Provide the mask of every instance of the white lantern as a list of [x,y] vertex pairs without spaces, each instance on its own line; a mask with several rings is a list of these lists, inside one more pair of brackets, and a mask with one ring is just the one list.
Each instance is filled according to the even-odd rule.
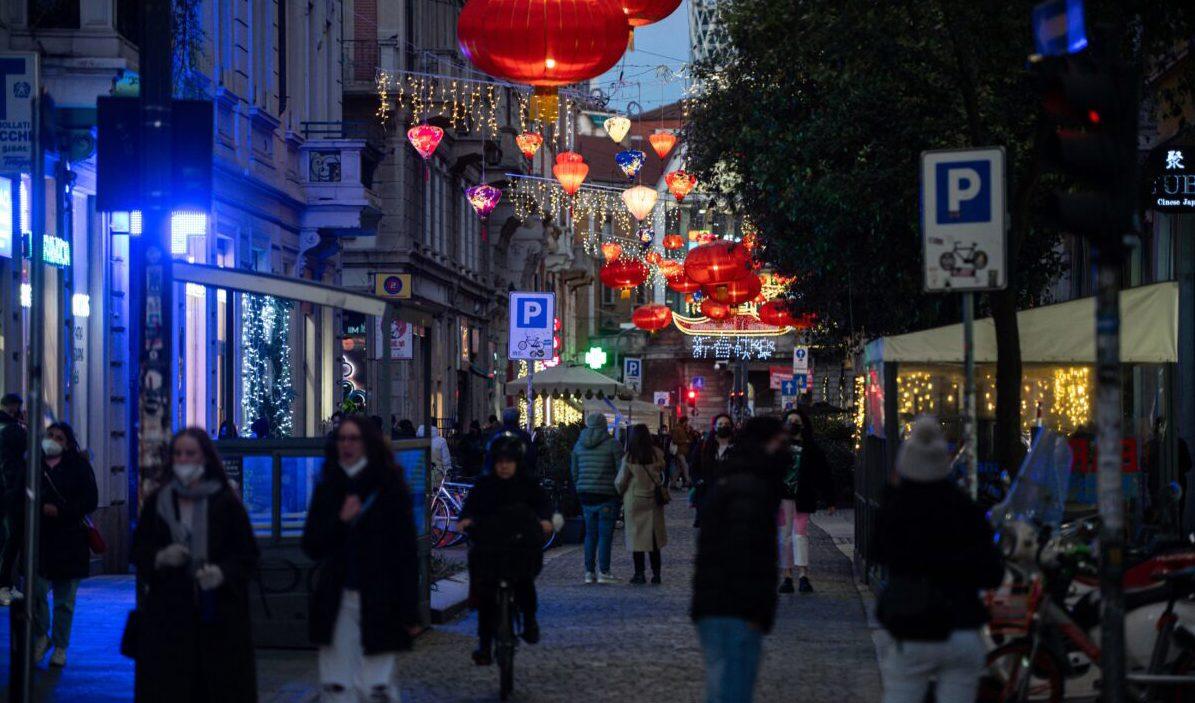
[[641,221],[650,214],[656,204],[658,196],[656,190],[642,185],[637,185],[626,190],[621,194],[621,198],[628,209],[637,220]]
[[607,119],[604,124],[604,128],[609,137],[616,143],[620,143],[628,132],[631,126],[631,122],[626,116],[616,115]]

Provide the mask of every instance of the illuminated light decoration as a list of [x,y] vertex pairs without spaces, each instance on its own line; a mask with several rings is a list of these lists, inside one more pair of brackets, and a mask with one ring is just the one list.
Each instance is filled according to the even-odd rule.
[[426,124],[421,124],[410,128],[407,132],[408,140],[424,161],[428,160],[435,151],[443,138],[444,132],[440,127]]
[[651,213],[657,203],[658,195],[654,189],[641,185],[637,185],[623,191],[621,197],[627,208],[636,219],[641,221]]
[[596,370],[601,368],[606,364],[608,357],[607,353],[600,347],[594,346],[589,349],[584,356],[584,359],[589,368]]
[[672,311],[666,305],[654,304],[639,306],[632,313],[632,323],[640,329],[653,333],[671,325]]
[[663,255],[660,251],[652,249],[645,254],[644,259],[648,264],[659,267],[663,260]]
[[584,161],[580,154],[570,151],[563,151],[556,155],[556,162],[552,169],[553,174],[559,182],[564,191],[570,196],[575,195],[580,188],[588,173],[589,167]]
[[696,185],[696,177],[688,172],[680,170],[670,172],[665,175],[665,181],[669,191],[671,192],[678,202],[683,201],[684,197],[690,193]]
[[32,308],[32,288],[30,284],[26,283],[21,283],[19,289],[19,303],[22,308]]
[[[267,418],[273,436],[291,437],[293,425],[293,409],[295,394],[291,376],[292,356],[289,344],[290,318],[294,303],[288,300],[271,296],[244,294],[241,299],[243,320],[241,330],[242,361],[241,366],[242,390],[240,399],[243,418]],[[352,376],[351,362],[345,360]]]
[[703,300],[700,306],[701,313],[706,317],[712,320],[719,321],[728,319],[734,315],[733,307],[707,298]]
[[626,117],[621,115],[616,115],[606,119],[603,126],[607,134],[613,142],[620,143],[629,131],[632,122]]
[[761,322],[780,327],[793,327],[796,321],[786,301],[780,300],[771,300],[762,304],[757,310],[757,314]]
[[206,289],[203,285],[190,282],[186,282],[184,289],[184,293],[186,297],[193,298],[201,300],[206,298]]
[[656,265],[659,273],[666,280],[670,278],[684,275],[683,263],[677,260],[673,259],[662,258]]
[[689,230],[688,235],[689,242],[695,242],[701,244],[709,243],[715,241],[716,237],[711,230],[705,229],[698,230]]
[[627,178],[632,179],[636,176],[646,161],[646,154],[641,151],[633,149],[627,149],[617,153],[614,158],[616,163]]
[[1054,405],[1051,412],[1066,422],[1061,425],[1062,429],[1072,431],[1088,423],[1091,417],[1092,389],[1092,376],[1090,368],[1079,366],[1056,368],[1053,375],[1053,385]]
[[541,0],[470,0],[460,12],[457,27],[458,44],[463,54],[483,73],[532,86],[536,89],[531,101],[532,118],[548,122],[555,121],[559,113],[558,87],[587,81],[604,73],[616,64],[626,50],[628,21],[619,0],[585,0],[581,2],[545,2]]
[[634,259],[617,259],[603,265],[599,272],[599,277],[602,283],[610,288],[619,290],[621,298],[629,298],[631,289],[644,283],[649,275],[648,267],[642,262]]
[[501,199],[502,190],[487,184],[480,184],[466,189],[465,194],[470,204],[481,219],[486,220],[488,216],[496,207]]
[[704,291],[710,299],[718,303],[729,305],[737,305],[753,301],[760,293],[762,289],[762,283],[757,275],[751,274],[741,278],[726,282],[705,286]]
[[685,245],[684,238],[677,234],[667,234],[663,239],[662,243],[665,249],[670,250],[677,250],[682,249]]
[[677,142],[677,137],[673,132],[663,131],[649,135],[648,140],[654,151],[661,159],[665,158]]
[[71,250],[70,243],[63,239],[48,234],[42,236],[43,258],[44,263],[60,267],[69,267],[71,264]]
[[776,355],[776,340],[747,335],[740,335],[732,331],[726,334],[696,335],[692,337],[692,356],[696,359],[708,358],[729,360],[734,359],[748,360],[753,359],[771,359]]
[[758,236],[756,232],[753,231],[745,233],[741,240],[741,243],[748,251],[753,253],[759,246]]
[[686,273],[690,279],[704,286],[713,286],[744,278],[751,273],[751,257],[744,247],[736,243],[725,241],[718,241],[697,247],[688,253],[685,263]]
[[655,233],[650,224],[643,223],[637,228],[637,237],[639,241],[645,248],[650,246],[654,240]]
[[817,319],[817,315],[814,313],[804,313],[795,316],[791,326],[798,330],[806,330],[812,328]]
[[205,236],[207,227],[207,214],[203,212],[177,211],[171,214],[171,255],[176,256],[186,255],[188,248],[188,239],[192,237]]
[[622,246],[616,242],[609,241],[601,243],[601,253],[606,262],[610,262],[619,258],[622,252]]
[[518,135],[515,139],[517,147],[526,158],[531,159],[543,144],[543,138],[540,134],[533,132],[525,132]]
[[71,308],[73,316],[79,318],[86,318],[90,316],[91,309],[90,306],[90,298],[88,294],[80,293],[76,293],[72,295]]

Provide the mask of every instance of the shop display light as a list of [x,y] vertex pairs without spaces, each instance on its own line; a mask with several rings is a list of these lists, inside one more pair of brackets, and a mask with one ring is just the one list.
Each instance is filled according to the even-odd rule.
[[207,216],[206,212],[190,211],[174,211],[171,216],[171,254],[175,256],[185,255],[188,250],[188,237],[205,236],[207,228]]

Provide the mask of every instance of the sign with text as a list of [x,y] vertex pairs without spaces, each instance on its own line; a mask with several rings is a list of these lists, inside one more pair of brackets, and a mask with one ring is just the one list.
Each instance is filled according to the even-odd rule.
[[33,139],[34,101],[37,95],[39,83],[37,54],[23,52],[7,53],[0,53],[0,90],[3,94],[0,104],[0,172],[13,173],[30,173],[32,169],[34,148]]
[[921,155],[921,203],[924,289],[929,292],[1002,290],[1007,287],[1005,195],[1005,154],[1002,147],[976,149],[927,151]]
[[769,388],[772,390],[780,390],[782,381],[793,379],[793,371],[782,366],[773,366],[769,368]]
[[807,373],[810,366],[810,354],[808,346],[794,346],[793,355],[793,373]]
[[1151,202],[1147,205],[1151,209],[1170,212],[1195,212],[1195,146],[1173,146],[1159,149],[1152,157],[1153,187]]
[[413,360],[413,326],[408,322],[394,318],[390,323],[389,337],[388,342],[389,356],[390,360]]
[[642,360],[638,358],[625,358],[623,366],[623,381],[628,387],[637,392],[642,389]]
[[555,294],[547,292],[511,292],[509,300],[509,316],[508,359],[541,360],[550,359],[553,355],[553,345],[555,310]]

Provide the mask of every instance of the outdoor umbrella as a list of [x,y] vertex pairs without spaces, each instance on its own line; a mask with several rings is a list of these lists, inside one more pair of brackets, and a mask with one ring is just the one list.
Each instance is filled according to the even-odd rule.
[[[593,397],[612,397],[628,393],[626,386],[602,374],[584,367],[569,366],[561,365],[535,372],[532,378],[532,390],[533,394],[564,395],[579,395]],[[527,391],[527,377],[524,376],[505,384],[506,395],[518,395]]]

